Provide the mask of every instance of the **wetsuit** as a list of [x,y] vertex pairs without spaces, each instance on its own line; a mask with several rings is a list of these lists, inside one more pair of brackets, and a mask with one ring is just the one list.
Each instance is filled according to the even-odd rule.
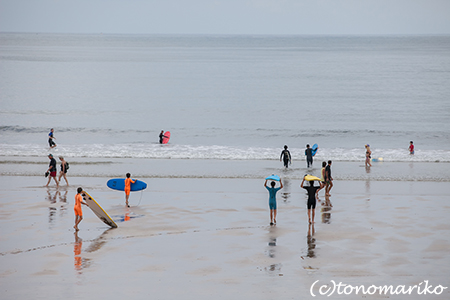
[[307,167],[308,167],[312,166],[313,162],[312,148],[311,150],[311,148],[307,148],[305,151],[305,155],[307,156]]
[[124,190],[126,195],[129,195],[131,190],[131,183],[135,183],[136,181],[135,179],[134,181],[130,178],[126,178],[125,181],[125,186]]
[[269,207],[272,211],[273,210],[277,209],[276,198],[276,193],[282,188],[277,188],[267,187],[266,185],[266,188],[269,192]]
[[283,150],[281,154],[280,159],[283,158],[284,165],[287,169],[288,167],[288,165],[291,160],[291,157],[290,152],[286,149],[284,150]]
[[81,203],[82,199],[82,198],[81,194],[77,194],[75,197],[75,202],[74,209],[75,215],[80,216],[84,215],[82,213]]
[[320,186],[311,186],[305,187],[306,186],[302,187],[307,190],[308,194],[308,198],[307,207],[309,209],[315,209],[316,207],[316,192],[319,188],[320,190]]
[[56,145],[53,140],[53,132],[50,132],[48,136],[49,136],[49,138],[48,142],[50,147],[52,147]]

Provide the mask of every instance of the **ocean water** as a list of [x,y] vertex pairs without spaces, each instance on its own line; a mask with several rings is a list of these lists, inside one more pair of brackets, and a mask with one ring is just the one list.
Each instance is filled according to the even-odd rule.
[[[223,169],[222,174],[233,172],[235,177],[246,176],[252,171],[229,171],[228,165],[238,165],[241,161],[273,166],[277,161],[283,146],[288,144],[296,166],[303,165],[305,145],[318,143],[320,148],[315,161],[330,160],[334,162],[364,162],[365,144],[370,144],[375,158],[384,158],[384,164],[426,164],[430,174],[437,170],[439,180],[450,180],[448,165],[450,159],[450,36],[203,36],[22,34],[0,33],[0,175],[22,175],[30,173],[19,164],[46,164],[49,151],[47,142],[49,129],[54,127],[57,147],[50,151],[80,164],[110,161],[118,164],[123,159],[138,159],[149,166],[160,166],[160,160],[174,160],[180,165],[190,164],[186,160],[207,161],[200,171],[208,174],[208,163],[214,161],[226,161],[211,164]],[[169,145],[158,145],[158,135],[161,130],[172,131]],[[166,176],[190,176],[179,168],[167,170],[162,165],[159,170]],[[407,151],[410,139],[414,141],[417,153],[412,157]],[[422,180],[409,173],[408,180]],[[158,176],[158,170],[144,174]]]

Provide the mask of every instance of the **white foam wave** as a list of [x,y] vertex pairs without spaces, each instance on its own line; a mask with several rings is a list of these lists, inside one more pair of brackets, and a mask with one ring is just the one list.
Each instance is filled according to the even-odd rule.
[[[277,160],[280,158],[281,148],[214,146],[172,145],[146,144],[141,144],[92,144],[70,145],[59,146],[53,149],[49,149],[41,145],[33,144],[22,144],[18,145],[4,144],[0,144],[0,156],[32,157],[41,156],[47,156],[50,152],[56,156],[102,158],[136,158],[159,159],[205,159],[228,160]],[[404,149],[378,149],[374,148],[372,158],[383,158],[383,162],[442,162],[446,163],[450,162],[450,150],[417,150],[415,155],[409,155],[408,151]],[[314,158],[315,161],[365,161],[364,149],[326,148],[321,148]],[[294,161],[300,161],[305,160],[304,149],[296,148],[291,148],[290,151]]]

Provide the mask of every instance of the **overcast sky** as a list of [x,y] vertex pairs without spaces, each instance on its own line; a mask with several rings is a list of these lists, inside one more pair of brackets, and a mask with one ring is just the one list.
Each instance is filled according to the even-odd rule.
[[450,34],[450,0],[70,0],[0,0],[0,32],[51,32],[74,33],[125,33],[148,34]]

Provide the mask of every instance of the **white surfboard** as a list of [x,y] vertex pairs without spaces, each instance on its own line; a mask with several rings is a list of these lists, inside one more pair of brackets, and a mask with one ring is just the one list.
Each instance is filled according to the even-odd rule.
[[113,228],[117,228],[118,226],[94,199],[85,191],[83,191],[82,194],[83,199],[94,213],[97,217],[105,223]]

